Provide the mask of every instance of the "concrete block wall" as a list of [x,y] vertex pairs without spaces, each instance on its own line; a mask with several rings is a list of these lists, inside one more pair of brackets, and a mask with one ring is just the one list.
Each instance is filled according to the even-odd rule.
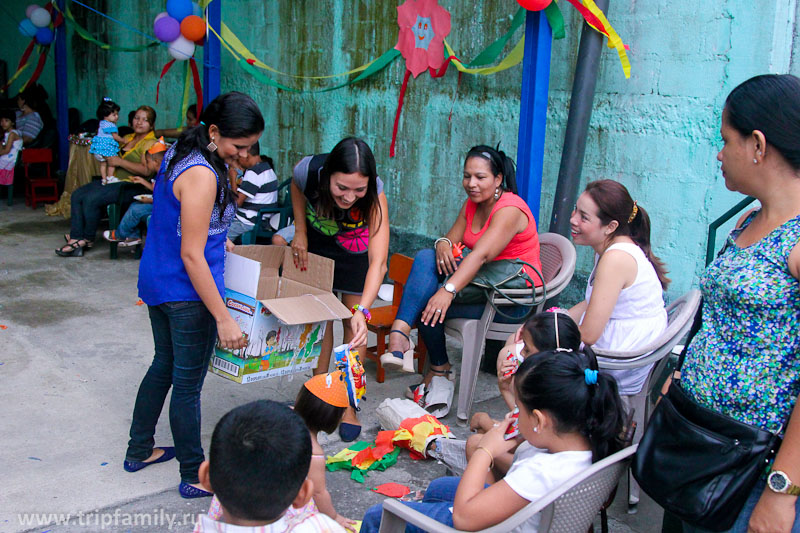
[[[582,179],[612,178],[621,181],[652,217],[654,251],[667,263],[673,282],[667,295],[673,298],[693,286],[704,265],[707,225],[741,198],[725,189],[715,157],[720,144],[719,121],[726,94],[740,82],[761,72],[798,72],[798,0],[667,2],[611,0],[608,18],[630,48],[632,78],[624,79],[615,51],[603,49]],[[240,70],[223,48],[222,90],[242,90],[257,99],[268,125],[262,139],[263,151],[275,158],[280,178],[289,177],[292,165],[305,154],[329,150],[342,136],[362,135],[373,147],[389,198],[393,249],[409,253],[447,230],[464,198],[460,178],[464,153],[473,144],[499,142],[507,152],[516,156],[521,66],[487,77],[464,75],[455,98],[457,74],[454,68],[437,81],[424,74],[409,82],[397,139],[397,158],[388,158],[392,126],[404,69],[402,59],[364,82],[329,93],[291,93],[262,85]],[[323,10],[314,2],[223,0],[223,19],[259,58],[281,70],[301,75],[321,75],[345,71],[361,65],[394,46],[397,38],[396,1],[331,0]],[[163,46],[136,54],[104,51],[70,36],[70,102],[91,117],[101,96],[113,96],[126,110],[142,103],[155,104],[155,87],[161,67],[170,59]],[[553,44],[540,226],[547,231],[559,165],[581,28],[580,16],[566,1],[561,3],[567,26],[567,38]],[[452,30],[448,40],[462,58],[469,59],[505,31],[518,5],[515,1],[471,2],[439,0],[452,14]],[[149,33],[154,15],[164,9],[164,2],[99,1],[97,8]],[[162,83],[158,126],[172,126],[178,122],[183,70],[174,67]],[[141,37],[73,6],[73,10],[99,37],[115,44],[141,44]],[[577,278],[566,304],[578,299],[592,262],[592,255],[581,249]],[[276,80],[294,87],[321,88],[333,81],[305,81],[275,75]]]

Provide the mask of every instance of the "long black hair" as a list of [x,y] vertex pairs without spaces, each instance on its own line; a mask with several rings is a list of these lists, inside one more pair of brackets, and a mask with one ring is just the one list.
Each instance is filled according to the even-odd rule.
[[757,129],[764,134],[766,141],[778,151],[795,170],[800,170],[800,78],[790,74],[772,74],[755,76],[736,87],[726,99],[725,109],[730,125],[742,135],[747,136]]
[[625,187],[618,182],[606,179],[589,182],[586,187],[585,191],[592,199],[599,209],[597,215],[603,225],[607,225],[613,220],[618,221],[618,226],[609,237],[609,240],[617,236],[628,236],[640,247],[653,266],[663,289],[667,288],[671,280],[667,276],[667,271],[665,263],[653,253],[650,240],[651,230],[650,218],[645,209],[634,201]]
[[[323,166],[320,177],[319,194],[315,206],[315,210],[319,216],[334,219],[337,207],[330,191],[330,179],[333,173],[353,174],[358,173],[368,178],[368,182],[366,194],[355,202],[354,207],[369,221],[376,213],[381,215],[377,187],[377,172],[375,159],[372,150],[364,140],[354,137],[347,137],[339,142],[330,152]],[[378,216],[379,223],[382,218]]]
[[104,120],[106,116],[110,115],[111,113],[120,111],[120,106],[113,101],[109,98],[104,97],[96,110],[96,114],[97,120]]
[[516,169],[514,161],[506,155],[504,151],[500,150],[499,145],[495,148],[485,145],[478,145],[471,148],[465,158],[465,162],[473,157],[479,157],[489,162],[491,171],[494,176],[502,175],[502,180],[501,187],[505,190],[517,194]]
[[561,351],[543,351],[527,358],[520,366],[515,376],[514,382],[518,401],[530,412],[536,409],[547,412],[554,420],[556,433],[578,432],[588,439],[592,452],[592,461],[596,462],[620,450],[623,444],[621,440],[625,418],[623,406],[615,379],[607,374],[599,374],[596,358],[591,352],[582,353],[571,350]]
[[233,201],[224,160],[215,152],[209,151],[207,147],[210,143],[209,128],[214,124],[223,138],[242,138],[262,132],[265,125],[263,117],[256,103],[246,94],[234,91],[217,96],[202,112],[201,122],[195,127],[188,129],[182,133],[175,146],[175,150],[164,176],[169,176],[177,163],[196,150],[207,160],[217,174],[217,189],[215,201],[221,212]]
[[578,326],[566,312],[556,312],[547,311],[534,314],[525,322],[524,329],[530,336],[534,344],[539,351],[554,350],[558,348],[578,350],[581,344],[581,334]]

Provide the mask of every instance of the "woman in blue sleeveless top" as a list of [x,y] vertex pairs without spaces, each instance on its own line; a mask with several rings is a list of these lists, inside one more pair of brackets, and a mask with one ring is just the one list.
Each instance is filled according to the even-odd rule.
[[[140,386],[135,405],[124,467],[129,473],[176,456],[180,464],[180,495],[186,498],[211,496],[199,486],[198,469],[204,458],[201,440],[200,393],[217,336],[222,347],[236,349],[245,346],[242,333],[225,306],[223,298],[224,284],[223,276],[226,234],[236,208],[226,175],[226,166],[246,154],[264,130],[264,120],[255,102],[245,94],[233,92],[216,97],[203,111],[201,124],[185,132],[167,153],[162,164],[163,176],[154,186],[154,208],[139,274],[139,296],[148,306],[155,346],[155,356]],[[154,447],[155,427],[170,387],[172,391],[169,415],[174,447]]]
[[[727,240],[724,248],[699,279],[703,296],[702,327],[689,345],[680,376],[685,391],[700,404],[748,424],[781,434],[783,441],[771,467],[771,476],[764,475],[754,486],[735,523],[731,532],[800,532],[800,408],[797,402],[800,391],[800,210],[800,79],[791,75],[768,75],[754,77],[734,89],[727,99],[722,115],[721,134],[724,145],[718,155],[726,188],[757,198],[762,206],[743,216]],[[683,532],[703,531],[685,522]]]

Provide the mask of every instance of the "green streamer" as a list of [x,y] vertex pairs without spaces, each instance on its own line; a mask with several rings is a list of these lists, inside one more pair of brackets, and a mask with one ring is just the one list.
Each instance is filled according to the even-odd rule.
[[248,63],[244,58],[240,58],[237,63],[240,67],[260,82],[279,89],[291,92],[326,92],[342,88],[348,85],[361,81],[385,68],[387,66],[401,54],[398,50],[393,48],[383,54],[374,61],[363,71],[357,76],[351,80],[335,86],[327,88],[312,90],[298,89],[289,87],[282,84],[269,77],[261,70]]
[[237,63],[241,68],[247,72],[257,80],[267,85],[291,92],[302,92],[302,91],[280,84],[247,62],[244,58],[240,58]]
[[495,62],[495,61],[518,28],[524,24],[526,16],[526,10],[521,6],[512,19],[512,24],[509,30],[502,36],[483,50],[469,63],[464,65],[469,68],[487,65]]
[[545,15],[547,18],[552,30],[553,39],[556,40],[565,38],[565,25],[562,13],[555,0],[553,0],[544,10]]

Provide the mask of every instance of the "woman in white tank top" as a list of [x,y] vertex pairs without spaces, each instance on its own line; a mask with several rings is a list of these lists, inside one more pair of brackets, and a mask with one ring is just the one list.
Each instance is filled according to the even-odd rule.
[[[612,180],[600,180],[589,183],[579,198],[570,219],[572,236],[575,244],[591,246],[596,254],[594,268],[588,281],[584,300],[570,309],[569,313],[579,325],[583,342],[603,350],[614,351],[634,351],[647,345],[666,329],[667,319],[662,293],[669,282],[663,263],[650,250],[650,220],[644,209],[636,204],[624,186]],[[607,372],[617,379],[620,395],[634,395],[640,391],[651,368],[647,366],[638,369]]]

